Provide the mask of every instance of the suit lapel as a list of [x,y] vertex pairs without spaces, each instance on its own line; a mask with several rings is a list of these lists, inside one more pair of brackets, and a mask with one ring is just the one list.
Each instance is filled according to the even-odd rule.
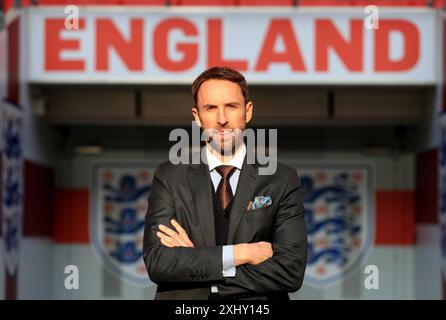
[[228,233],[227,243],[232,245],[236,232],[237,228],[246,209],[248,204],[252,197],[255,190],[258,178],[258,170],[256,166],[252,164],[247,164],[247,156],[245,156],[244,162],[240,173],[239,180],[237,186],[236,191],[230,211],[230,217]]
[[188,180],[198,217],[201,230],[204,237],[205,243],[207,247],[215,246],[216,241],[215,232],[215,225],[212,198],[211,180],[208,167],[206,164],[192,164],[188,172]]

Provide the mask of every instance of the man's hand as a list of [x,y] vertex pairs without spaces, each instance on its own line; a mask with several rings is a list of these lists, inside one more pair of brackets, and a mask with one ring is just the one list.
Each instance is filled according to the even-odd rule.
[[194,247],[194,245],[188,236],[186,232],[175,219],[171,219],[171,224],[176,228],[176,232],[166,226],[160,224],[159,229],[163,232],[158,232],[155,234],[159,237],[162,244],[168,247]]
[[273,253],[271,243],[262,241],[263,242],[249,243],[245,243],[234,245],[234,260],[235,266],[242,265],[246,263],[250,264],[255,265],[259,264],[272,257]]
[[[233,248],[234,252],[234,260],[235,266],[246,264],[246,263],[254,265],[259,264],[272,257],[273,253],[271,243],[262,241],[263,242],[235,244]],[[162,244],[168,247],[194,247],[194,245],[188,236],[186,232],[176,220],[172,219],[171,223],[177,231],[175,231],[161,224],[159,226],[160,231],[156,233]]]

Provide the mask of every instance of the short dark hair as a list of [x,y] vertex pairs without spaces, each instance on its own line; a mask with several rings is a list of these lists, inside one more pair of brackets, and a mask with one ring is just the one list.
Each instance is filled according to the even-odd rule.
[[223,80],[227,80],[238,84],[241,90],[246,104],[249,100],[248,85],[243,75],[239,72],[229,67],[213,67],[206,70],[199,75],[194,81],[192,85],[192,94],[194,98],[195,106],[197,105],[197,95],[200,88],[203,83],[208,80],[214,79]]

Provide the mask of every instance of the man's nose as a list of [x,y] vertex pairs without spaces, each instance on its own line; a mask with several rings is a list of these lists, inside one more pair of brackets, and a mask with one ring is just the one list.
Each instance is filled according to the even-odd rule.
[[218,112],[217,121],[220,126],[225,126],[227,123],[228,122],[225,114],[225,108],[219,108]]

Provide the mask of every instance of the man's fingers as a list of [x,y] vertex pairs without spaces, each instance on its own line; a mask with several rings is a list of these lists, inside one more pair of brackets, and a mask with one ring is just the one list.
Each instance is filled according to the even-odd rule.
[[180,237],[178,233],[165,226],[161,224],[160,223],[159,228],[160,230],[175,240],[178,244],[178,245],[187,247],[188,246],[189,246],[187,242]]
[[190,246],[194,247],[194,245],[190,239],[189,238],[186,232],[181,226],[175,219],[171,219],[171,222],[173,226],[174,226],[178,233]]
[[157,232],[156,235],[159,237],[162,244],[168,247],[175,247],[177,246],[174,242],[172,238],[166,235],[161,232]]
[[174,231],[168,227],[161,224],[160,223],[159,228],[160,230],[166,234],[173,238],[178,237],[178,234]]
[[166,240],[162,238],[160,238],[160,241],[164,246],[169,247],[175,247]]

